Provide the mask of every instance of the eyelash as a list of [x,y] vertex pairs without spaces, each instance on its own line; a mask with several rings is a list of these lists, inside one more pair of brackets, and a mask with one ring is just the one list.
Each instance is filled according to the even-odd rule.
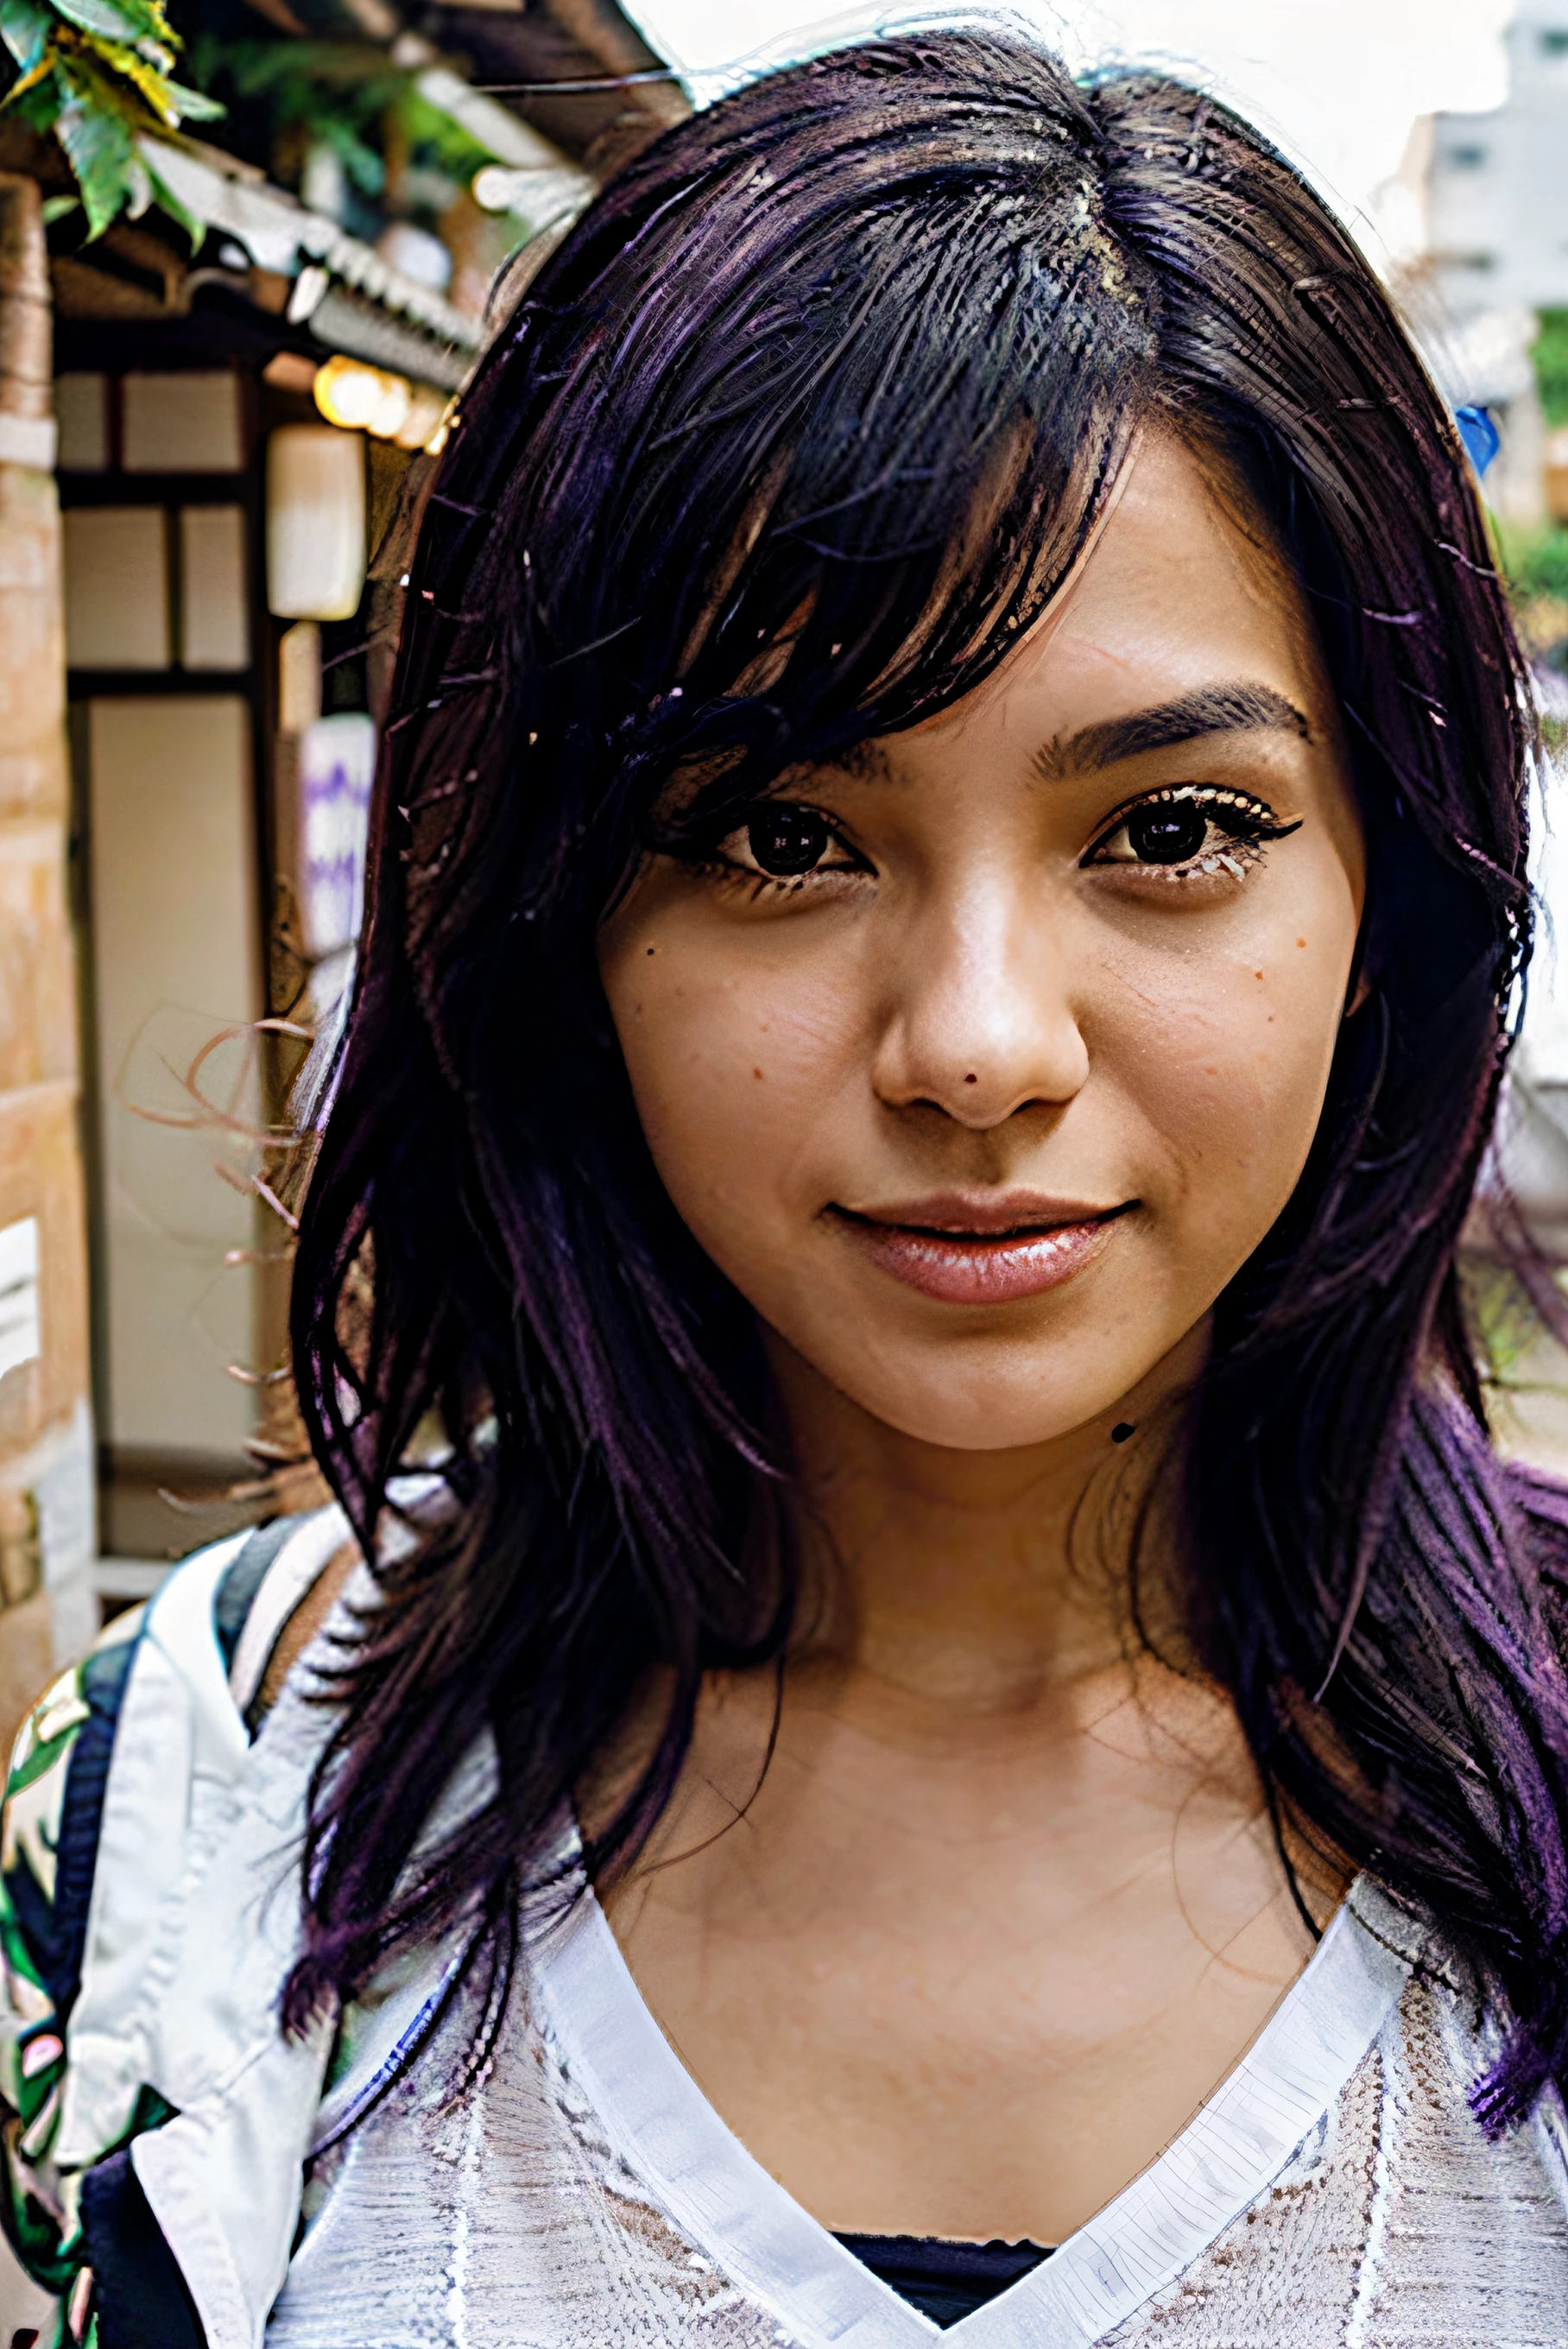
[[[1282,823],[1266,804],[1249,794],[1221,786],[1184,784],[1140,795],[1117,811],[1080,861],[1080,869],[1114,867],[1175,883],[1189,882],[1225,869],[1238,882],[1264,861],[1266,843],[1283,840],[1300,829],[1300,820]],[[1202,844],[1186,857],[1170,860],[1137,857],[1110,858],[1106,848],[1140,815],[1169,807],[1202,814],[1207,828],[1216,828],[1227,836],[1232,854],[1212,846],[1207,831]]]
[[[1180,884],[1225,868],[1236,881],[1264,861],[1264,844],[1287,837],[1300,828],[1300,822],[1281,822],[1265,803],[1244,792],[1216,785],[1183,784],[1142,794],[1119,810],[1080,860],[1080,870],[1116,865]],[[756,811],[725,833],[724,841],[747,832],[770,812],[820,826],[824,848],[838,847],[849,861],[830,865],[815,864],[796,874],[775,874],[724,854],[722,840],[691,856],[694,869],[707,877],[748,886],[754,902],[769,895],[792,895],[834,873],[864,873],[872,869],[851,849],[826,812],[801,802],[760,802]],[[1108,857],[1106,848],[1140,815],[1169,807],[1202,814],[1207,833],[1202,845],[1184,858]],[[1210,826],[1223,832],[1234,854],[1214,850],[1206,838]]]
[[[701,850],[692,860],[695,871],[719,881],[746,885],[754,902],[765,896],[793,895],[833,874],[865,874],[872,869],[854,852],[825,812],[804,802],[789,801],[765,801],[726,833],[721,840]],[[821,826],[825,848],[841,850],[847,861],[840,864],[815,866],[798,874],[775,874],[723,854],[724,842],[743,833],[771,812],[788,817],[804,818]]]

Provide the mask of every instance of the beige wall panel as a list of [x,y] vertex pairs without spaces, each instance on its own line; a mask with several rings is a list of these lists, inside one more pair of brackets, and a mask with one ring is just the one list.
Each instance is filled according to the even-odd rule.
[[245,516],[238,505],[185,507],[180,512],[181,560],[181,664],[186,670],[240,671],[251,666],[250,621],[246,573]]
[[72,508],[64,516],[64,573],[67,658],[72,668],[163,670],[170,664],[166,514],[161,507],[102,506]]
[[232,471],[244,465],[244,449],[239,378],[232,371],[131,372],[121,380],[121,465],[127,472]]
[[108,470],[110,454],[108,378],[101,372],[69,372],[55,378],[54,405],[58,434],[57,470],[62,472],[102,472]]
[[[224,1266],[225,1251],[254,1244],[253,1204],[222,1179],[219,1161],[242,1176],[248,1158],[242,1141],[205,1125],[186,1132],[147,1117],[195,1113],[180,1081],[206,1040],[263,1012],[249,709],[239,696],[99,698],[89,705],[90,864],[100,1128],[104,1158],[108,1424],[102,1432],[115,1446],[235,1453],[253,1425],[252,1392],[226,1375],[225,1363],[252,1360],[252,1274]],[[244,1115],[245,1102],[225,1089],[235,1055],[227,1050],[208,1066],[207,1082]]]

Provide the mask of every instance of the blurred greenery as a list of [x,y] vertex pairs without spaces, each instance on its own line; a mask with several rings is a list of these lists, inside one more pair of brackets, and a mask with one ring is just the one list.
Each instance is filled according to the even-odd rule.
[[1568,309],[1549,309],[1539,312],[1540,330],[1532,353],[1541,398],[1549,428],[1568,423]]
[[1549,597],[1568,602],[1568,531],[1553,524],[1530,533],[1499,523],[1497,534],[1511,590],[1518,596],[1529,598]]
[[[1532,657],[1561,668],[1568,657],[1568,529],[1554,521],[1530,531],[1496,520],[1496,539],[1522,643]],[[1539,314],[1540,328],[1532,354],[1547,428],[1554,429],[1568,422],[1568,309],[1548,309]]]
[[362,207],[375,210],[387,191],[390,165],[399,182],[399,210],[405,216],[431,218],[468,185],[477,170],[493,158],[418,94],[417,72],[393,66],[386,50],[368,44],[284,38],[226,38],[210,32],[198,36],[191,52],[191,75],[201,91],[224,101],[253,155],[282,184],[298,186],[308,150],[314,144],[327,147],[340,160],[348,187]]
[[1483,1376],[1495,1385],[1509,1385],[1522,1360],[1541,1337],[1544,1326],[1542,1315],[1516,1271],[1507,1263],[1467,1250],[1461,1252],[1459,1262],[1460,1283],[1467,1323]]
[[191,54],[192,77],[209,95],[225,79],[241,98],[258,100],[277,131],[297,130],[331,147],[340,157],[350,183],[368,198],[380,196],[386,175],[379,138],[379,118],[400,96],[412,77],[391,66],[384,50],[353,43],[334,44],[293,38],[226,41],[206,34],[198,36]]

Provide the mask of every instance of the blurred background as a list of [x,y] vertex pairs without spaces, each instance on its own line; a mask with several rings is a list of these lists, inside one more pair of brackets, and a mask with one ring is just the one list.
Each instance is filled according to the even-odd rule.
[[[170,1558],[271,1506],[298,1452],[279,1379],[288,1244],[285,1089],[349,978],[361,905],[365,812],[389,674],[407,515],[508,288],[628,154],[747,73],[908,15],[818,14],[779,0],[5,0],[0,104],[0,1734],[107,1619],[152,1590]],[[1127,57],[1167,65],[1251,114],[1324,191],[1389,283],[1471,440],[1555,750],[1568,731],[1568,0],[1124,0],[1121,5],[1013,8],[1080,64]],[[1533,975],[1504,1146],[1511,1187],[1529,1214],[1568,1243],[1568,995],[1549,936]],[[1568,1467],[1568,1412],[1526,1288],[1501,1264],[1483,1215],[1470,1264],[1506,1442]],[[1536,852],[1542,896],[1568,923],[1568,856],[1546,775]],[[28,2318],[21,2283],[0,2276],[0,2341]]]

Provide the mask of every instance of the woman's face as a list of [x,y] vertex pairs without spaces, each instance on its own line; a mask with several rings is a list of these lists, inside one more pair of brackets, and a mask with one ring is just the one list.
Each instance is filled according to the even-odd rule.
[[843,766],[791,772],[703,864],[655,857],[603,931],[602,973],[650,1149],[675,1206],[707,1251],[787,1347],[851,1400],[906,1435],[981,1451],[1043,1443],[1112,1410],[1194,1329],[1285,1206],[1309,1152],[1344,1012],[1363,899],[1363,854],[1334,703],[1297,595],[1181,447],[1146,441],[1088,561],[1051,613],[987,686],[934,720],[865,747]]

